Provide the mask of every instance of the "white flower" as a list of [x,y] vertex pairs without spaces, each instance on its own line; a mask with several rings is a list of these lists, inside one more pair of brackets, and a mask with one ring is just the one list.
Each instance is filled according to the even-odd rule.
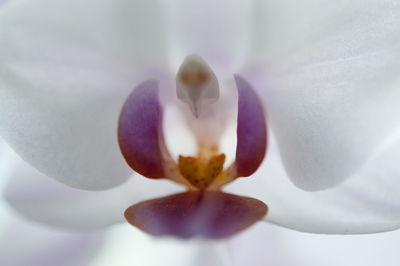
[[[235,72],[243,75],[260,94],[266,107],[270,134],[267,158],[254,176],[234,182],[227,190],[262,199],[269,207],[267,221],[297,230],[318,233],[369,233],[398,229],[400,222],[399,183],[395,181],[400,172],[400,167],[396,160],[400,155],[400,98],[399,77],[400,5],[392,1],[303,1],[297,4],[291,1],[173,1],[78,1],[24,0],[6,3],[0,11],[0,134],[22,158],[46,175],[75,188],[94,190],[113,189],[102,192],[82,192],[63,188],[53,194],[43,194],[39,178],[27,180],[18,172],[5,195],[11,205],[21,213],[35,220],[55,225],[76,228],[99,228],[123,221],[122,212],[133,203],[172,191],[177,191],[176,187],[161,181],[151,182],[137,175],[130,180],[131,173],[119,151],[116,132],[121,106],[132,89],[145,80],[157,78],[162,86],[161,99],[172,102],[169,73],[175,73],[186,55],[194,53],[202,56],[213,68],[219,81],[227,85]],[[176,132],[175,123],[166,123],[165,133]]]

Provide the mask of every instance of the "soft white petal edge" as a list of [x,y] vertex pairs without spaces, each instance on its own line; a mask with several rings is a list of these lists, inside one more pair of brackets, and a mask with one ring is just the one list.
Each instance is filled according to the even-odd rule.
[[22,0],[9,2],[0,11],[0,134],[22,158],[44,173],[72,187],[93,190],[107,189],[122,183],[127,179],[131,171],[126,165],[119,151],[116,133],[119,111],[130,90],[143,79],[154,78],[156,74],[155,66],[163,69],[165,52],[162,48],[164,41],[162,33],[162,15],[157,1],[129,1],[125,0],[109,1],[105,0],[95,1],[62,0],[55,2],[50,0],[26,1]]
[[348,180],[339,186],[324,191],[314,192],[307,192],[295,187],[288,179],[280,159],[275,139],[271,136],[269,149],[266,160],[257,173],[248,179],[237,180],[227,190],[248,195],[264,201],[270,208],[265,220],[295,230],[313,233],[332,234],[356,234],[380,232],[394,230],[400,228],[400,184],[398,180],[400,173],[400,166],[398,162],[400,155],[400,130],[396,136],[388,140],[381,152],[371,159]]
[[240,235],[234,238],[228,242],[228,248],[230,252],[234,266],[247,265],[256,266],[277,265],[281,266],[286,265],[306,266],[313,265],[336,266],[341,265],[364,266],[374,266],[378,265],[393,266],[397,266],[399,257],[398,250],[398,242],[400,239],[400,231],[377,234],[348,236],[308,234],[285,229],[273,225],[263,224],[260,223],[250,228]]
[[0,6],[6,3],[8,0],[0,0]]
[[42,174],[24,162],[20,162],[11,174],[9,182],[4,192],[4,197],[13,209],[23,216],[34,221],[56,227],[69,228],[80,230],[87,230],[103,228],[125,221],[124,216],[124,211],[130,206],[140,201],[159,196],[164,196],[181,190],[181,188],[171,182],[162,180],[158,181],[150,180],[138,175],[132,177],[129,181],[118,187],[103,191],[87,191],[72,188],[53,180]]
[[182,266],[233,266],[228,257],[225,246],[225,241],[218,242],[216,241],[206,241],[199,239],[192,239],[189,241],[184,241],[171,237],[162,237],[155,238],[136,229],[127,224],[123,224],[113,227],[110,231],[110,235],[102,253],[95,260],[92,265],[95,266],[107,266],[111,265],[126,266],[138,265],[153,266],[163,266],[167,265]]
[[13,218],[3,227],[4,231],[0,235],[0,260],[2,265],[13,266],[29,265],[30,266],[51,266],[55,265],[60,266],[83,265],[88,265],[95,257],[103,244],[104,236],[102,232],[83,233],[55,230],[43,227],[23,221]]
[[270,125],[275,131],[285,168],[294,185],[306,190],[319,190],[329,188],[342,182],[353,174],[375,153],[377,148],[400,124],[400,89],[400,2],[388,0],[378,1],[373,0],[361,1],[324,1],[308,0],[297,3],[285,1],[260,1],[255,5],[253,41],[249,63],[244,69],[264,97]]
[[244,1],[236,0],[223,0],[215,1],[211,0],[195,1],[177,0],[175,1],[164,1],[164,6],[167,16],[167,28],[169,39],[168,44],[170,60],[175,70],[178,69],[183,60],[187,55],[195,53],[203,57],[206,61],[216,73],[217,78],[221,81],[220,77],[226,75],[231,75],[243,61],[247,51],[248,47],[251,22],[251,11],[253,0]]

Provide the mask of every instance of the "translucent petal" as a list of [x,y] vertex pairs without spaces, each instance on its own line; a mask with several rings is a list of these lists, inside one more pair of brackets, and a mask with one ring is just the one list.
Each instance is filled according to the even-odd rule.
[[2,265],[13,266],[29,265],[32,266],[49,266],[56,265],[60,266],[83,265],[90,263],[100,250],[102,246],[104,238],[104,234],[100,232],[89,233],[73,232],[57,230],[41,227],[40,226],[16,219],[12,219],[10,222],[4,225],[5,232],[1,234],[0,243],[0,260]]
[[205,241],[198,239],[192,239],[189,241],[184,241],[174,238],[155,238],[138,230],[127,224],[122,224],[112,228],[107,242],[103,250],[92,264],[98,266],[107,266],[111,265],[126,266],[138,265],[153,266],[163,266],[167,265],[182,266],[233,266],[226,255],[225,241]]
[[44,173],[72,187],[97,190],[113,187],[123,182],[131,172],[120,154],[116,134],[118,115],[124,100],[134,85],[146,78],[155,78],[160,73],[157,69],[165,67],[164,56],[161,11],[157,1],[91,1],[64,0],[60,1],[41,0],[37,1],[14,1],[4,6],[0,13],[0,43],[0,66],[2,70],[0,74],[0,133],[19,155]]
[[377,234],[345,236],[339,235],[321,235],[302,233],[266,224],[259,224],[252,227],[244,233],[230,240],[227,249],[231,255],[231,260],[235,263],[232,265],[250,265],[254,266],[277,265],[288,265],[305,266],[314,265],[335,266],[339,265],[368,266],[382,265],[389,266],[397,266],[399,258],[397,244],[400,238],[400,231]]
[[228,1],[230,0],[216,1],[208,0],[199,2],[197,1],[190,1],[181,0],[165,2],[165,7],[167,11],[170,53],[173,63],[177,69],[185,57],[189,54],[195,53],[201,56],[210,64],[212,69],[216,68],[218,77],[221,71],[232,74],[239,62],[243,60],[249,40],[251,7],[252,1]]
[[152,182],[148,182],[146,178],[139,176],[134,176],[126,183],[116,188],[104,191],[87,191],[70,188],[43,175],[26,163],[20,163],[17,169],[12,173],[10,181],[4,193],[5,198],[14,210],[23,216],[38,222],[48,224],[53,226],[77,229],[95,229],[102,228],[125,221],[123,214],[126,208],[135,203],[151,197],[164,196],[170,193],[180,191],[179,187],[167,181]]
[[351,176],[374,154],[383,140],[391,135],[393,130],[400,125],[398,117],[400,110],[400,62],[400,50],[398,44],[400,40],[400,4],[395,1],[303,1],[298,5],[290,1],[260,1],[257,7],[254,40],[250,64],[248,70],[248,79],[252,81],[253,74],[255,87],[261,89],[264,96],[270,123],[276,134],[285,168],[290,178],[298,187],[308,190],[319,190],[334,186]]
[[275,139],[271,137],[268,155],[261,168],[250,181],[244,180],[238,180],[229,187],[227,191],[240,192],[262,200],[270,207],[266,220],[273,223],[296,230],[315,233],[338,234],[353,234],[370,233],[394,230],[400,227],[400,199],[398,195],[399,187],[398,177],[400,173],[400,167],[398,160],[400,153],[400,138],[398,133],[397,138],[391,139],[378,155],[372,158],[348,180],[335,188],[317,192],[307,192],[295,187],[288,179],[279,156]]

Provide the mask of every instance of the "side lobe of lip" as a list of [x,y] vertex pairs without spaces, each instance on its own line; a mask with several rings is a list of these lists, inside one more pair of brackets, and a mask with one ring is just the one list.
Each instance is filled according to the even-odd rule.
[[238,102],[237,136],[236,158],[235,160],[237,177],[244,177],[252,175],[258,168],[261,164],[265,156],[267,145],[267,131],[266,120],[263,105],[257,94],[249,83],[239,75],[235,75],[235,79],[239,97]]
[[159,91],[157,82],[153,80],[148,80],[138,85],[131,93],[128,97],[121,111],[119,120],[118,133],[118,140],[122,154],[130,167],[137,172],[142,175],[149,178],[165,178],[164,167],[164,160],[162,152],[162,148],[165,144],[162,132],[162,116],[163,114],[161,105],[159,101]]

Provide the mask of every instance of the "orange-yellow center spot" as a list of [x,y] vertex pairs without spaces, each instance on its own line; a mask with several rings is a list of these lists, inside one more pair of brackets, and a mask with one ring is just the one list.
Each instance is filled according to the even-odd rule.
[[213,156],[207,161],[202,160],[198,158],[193,157],[189,157],[179,156],[179,163],[178,161],[179,170],[183,177],[189,181],[192,185],[200,189],[206,189],[222,171],[225,160],[225,154],[221,154],[219,155]]

